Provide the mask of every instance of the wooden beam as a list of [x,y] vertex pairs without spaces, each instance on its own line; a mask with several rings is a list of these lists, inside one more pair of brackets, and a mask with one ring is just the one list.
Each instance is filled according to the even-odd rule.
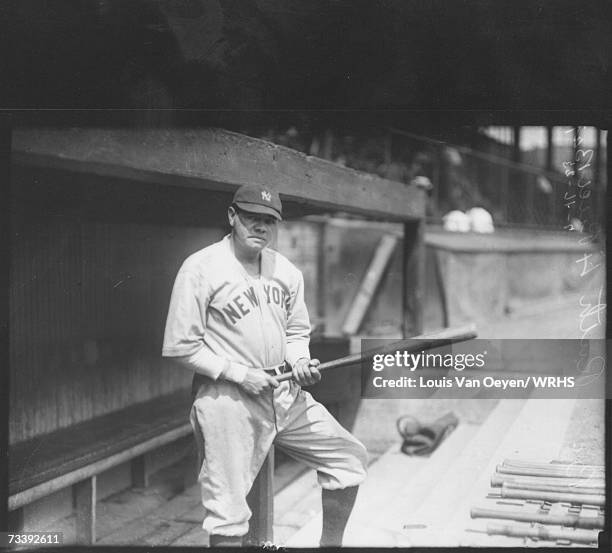
[[382,237],[377,247],[375,253],[362,281],[356,296],[351,305],[342,328],[342,332],[347,335],[355,335],[361,326],[364,317],[371,303],[374,294],[384,274],[384,272],[394,252],[398,239],[396,235],[388,234]]
[[421,334],[423,330],[423,311],[425,276],[425,261],[424,220],[404,224],[403,263],[403,329],[403,337],[408,338]]
[[13,138],[13,161],[17,163],[159,183],[172,186],[186,186],[232,193],[240,185],[252,183],[266,184],[279,191],[283,200],[331,211],[343,211],[391,220],[415,220],[425,215],[425,193],[420,189],[351,169],[258,139],[219,129],[210,128],[190,130],[72,128],[60,129],[16,129]]
[[96,539],[96,476],[95,475],[74,485],[76,520],[76,539],[78,544],[93,544]]
[[245,539],[245,545],[261,546],[262,544],[273,540],[273,504],[274,494],[273,487],[274,465],[274,447],[272,447],[263,464],[247,498],[247,501],[252,512],[252,516],[249,523],[249,531]]

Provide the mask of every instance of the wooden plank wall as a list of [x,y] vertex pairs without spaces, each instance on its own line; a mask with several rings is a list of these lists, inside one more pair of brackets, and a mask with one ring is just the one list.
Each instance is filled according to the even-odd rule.
[[79,220],[22,213],[14,214],[13,225],[10,309],[11,336],[10,341],[10,439],[12,443],[79,422],[189,385],[190,376],[162,360],[160,356],[163,331],[172,284],[180,263],[189,254],[219,239],[224,234],[222,229]]
[[313,329],[322,322],[317,317],[319,311],[317,289],[325,284],[318,282],[318,271],[320,239],[323,228],[321,223],[302,221],[287,221],[282,223],[278,231],[274,248],[285,256],[301,270],[304,278],[304,295]]

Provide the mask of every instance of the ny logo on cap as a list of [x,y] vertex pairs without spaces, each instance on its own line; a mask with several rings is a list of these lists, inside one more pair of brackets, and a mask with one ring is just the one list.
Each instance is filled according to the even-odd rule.
[[261,195],[262,199],[267,201],[270,202],[272,198],[271,195],[271,193],[266,191],[261,191]]

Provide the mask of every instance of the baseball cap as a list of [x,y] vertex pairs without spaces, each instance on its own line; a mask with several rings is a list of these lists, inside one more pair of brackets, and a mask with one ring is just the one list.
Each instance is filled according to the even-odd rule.
[[233,198],[233,203],[239,208],[247,212],[270,215],[274,217],[278,220],[282,220],[282,205],[278,193],[271,189],[262,185],[242,185],[236,192]]

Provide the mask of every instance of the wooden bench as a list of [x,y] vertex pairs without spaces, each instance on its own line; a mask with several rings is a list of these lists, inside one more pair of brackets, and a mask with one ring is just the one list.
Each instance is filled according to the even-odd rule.
[[191,404],[190,390],[181,391],[148,401],[13,445],[9,451],[9,509],[12,513],[13,526],[23,525],[23,507],[49,494],[73,486],[76,514],[76,534],[78,543],[94,543],[96,539],[96,475],[125,462],[131,462],[132,484],[142,488],[148,483],[144,454],[192,433],[188,417]]

